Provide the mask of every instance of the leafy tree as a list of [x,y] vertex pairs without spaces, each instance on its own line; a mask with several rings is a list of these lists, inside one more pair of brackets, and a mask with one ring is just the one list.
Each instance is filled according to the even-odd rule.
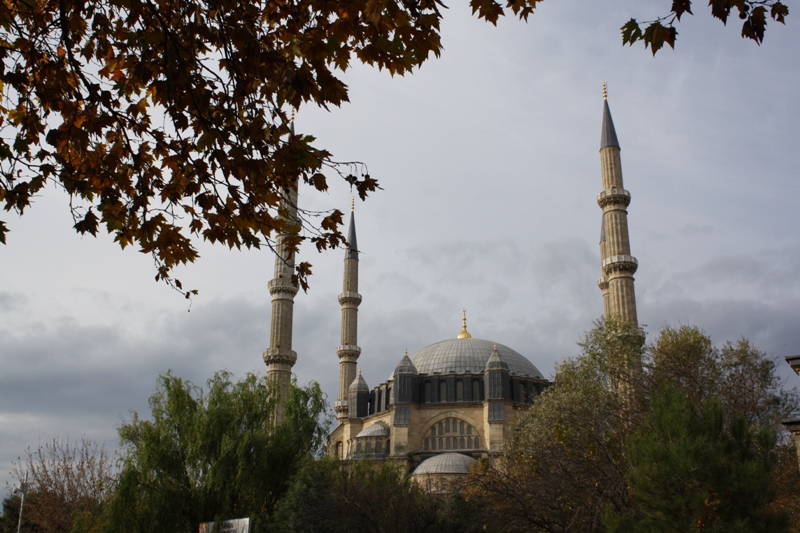
[[[174,266],[195,261],[199,255],[193,242],[199,238],[233,247],[273,247],[277,234],[291,234],[288,244],[294,248],[307,237],[320,249],[342,244],[342,213],[334,209],[321,215],[301,211],[302,224],[280,216],[281,200],[289,201],[300,180],[323,192],[328,186],[326,172],[335,171],[355,188],[362,199],[379,186],[362,164],[336,162],[330,152],[315,145],[312,135],[294,135],[286,110],[306,104],[337,107],[348,100],[347,86],[336,76],[355,60],[403,75],[442,51],[439,31],[443,4],[438,0],[244,0],[3,0],[0,4],[0,201],[6,209],[22,214],[49,183],[67,191],[77,232],[94,235],[104,227],[123,248],[132,245],[153,256],[159,269],[156,277],[183,287],[169,276]],[[712,15],[725,22],[733,9],[745,19],[743,35],[762,42],[768,10],[773,19],[782,23],[789,10],[780,0],[711,0]],[[623,28],[623,43],[642,41],[655,52],[665,43],[675,46],[674,22],[691,10],[691,0],[674,0],[669,16],[658,18],[643,30],[633,18]],[[470,0],[473,13],[495,24],[506,8],[525,21],[542,0]],[[310,264],[298,263],[295,279],[305,287]],[[0,243],[6,240],[7,226],[0,220]]]
[[583,356],[562,362],[557,369],[554,384],[543,392],[529,410],[518,415],[506,444],[504,457],[496,468],[485,464],[476,474],[467,494],[471,500],[490,499],[487,521],[498,529],[513,531],[598,531],[601,527],[599,519],[605,507],[611,504],[621,509],[630,507],[625,475],[627,468],[625,453],[626,439],[631,430],[635,412],[625,407],[626,396],[618,392],[631,389],[640,372],[629,363],[642,354],[641,331],[622,322],[603,321],[582,342]]
[[481,523],[477,521],[474,506],[469,505],[460,494],[428,494],[415,482],[404,468],[390,461],[376,462],[364,460],[342,466],[337,459],[327,457],[318,461],[309,461],[299,473],[279,506],[273,526],[276,531],[345,533],[360,532],[453,532],[466,533],[483,530]]
[[768,508],[776,496],[771,474],[778,461],[776,450],[777,436],[775,427],[750,425],[742,415],[727,416],[723,403],[711,396],[700,409],[682,391],[668,388],[655,392],[651,399],[652,410],[629,441],[629,488],[635,509],[625,513],[610,511],[605,519],[609,531],[678,533],[691,531],[704,532],[779,532],[788,530],[788,514],[782,511]]
[[[11,474],[15,479],[22,481],[28,474],[28,488],[25,498],[23,527],[25,531],[34,531],[44,533],[67,533],[72,532],[76,522],[82,524],[82,530],[87,530],[94,526],[113,486],[114,478],[113,462],[107,451],[95,442],[85,437],[74,444],[56,438],[35,450],[27,449],[25,460],[14,464]],[[0,531],[8,533],[16,532],[19,512],[19,497],[11,496],[4,500]]]
[[[653,430],[641,430],[654,424],[655,410],[664,408],[660,392],[670,388],[698,413],[725,412],[722,443],[742,455],[747,450],[769,459],[758,472],[754,462],[742,460],[741,467],[766,487],[763,499],[751,499],[753,514],[776,516],[786,509],[797,516],[797,476],[787,477],[771,466],[775,460],[796,469],[796,461],[785,438],[770,441],[767,436],[782,436],[781,420],[799,408],[797,393],[783,390],[773,362],[744,339],[716,348],[705,333],[694,327],[666,328],[649,345],[642,347],[640,331],[613,320],[603,320],[585,337],[580,357],[563,362],[557,369],[555,381],[528,411],[517,418],[499,467],[486,466],[474,476],[470,497],[475,500],[481,497],[489,499],[488,522],[506,530],[561,531],[603,531],[603,517],[637,517],[639,505],[629,473],[633,464],[633,442],[642,435],[655,438]],[[680,488],[662,478],[665,491],[679,491],[673,498],[700,498],[703,502],[708,495],[700,485]],[[687,415],[674,421],[688,436],[694,429],[690,424],[693,419]],[[737,481],[735,477],[721,478],[715,490]],[[641,371],[630,361],[642,357]],[[733,485],[727,489],[732,494],[742,490]]]
[[131,421],[122,425],[119,430],[122,444],[126,447],[122,469],[108,512],[108,532],[132,532],[169,531],[195,533],[202,522],[251,516],[257,527],[265,521],[289,486],[292,477],[305,459],[322,451],[327,437],[326,424],[319,421],[327,409],[319,384],[313,383],[307,388],[292,387],[286,409],[286,422],[275,428],[269,428],[275,402],[266,379],[251,374],[235,384],[227,372],[220,372],[208,381],[208,393],[188,382],[168,374],[160,376],[157,392],[150,398],[151,420],[142,420],[135,412]]

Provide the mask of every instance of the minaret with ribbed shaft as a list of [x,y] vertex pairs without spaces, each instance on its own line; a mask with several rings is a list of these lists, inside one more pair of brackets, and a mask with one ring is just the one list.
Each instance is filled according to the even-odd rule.
[[338,400],[335,404],[336,417],[342,419],[348,418],[348,394],[350,386],[356,378],[357,361],[361,351],[357,343],[357,319],[358,307],[362,300],[361,296],[358,292],[358,252],[354,214],[354,199],[351,205],[351,214],[344,261],[344,270],[343,291],[338,298],[341,308],[342,315],[341,328],[341,342],[337,349],[340,367]]
[[[285,402],[287,401],[292,377],[292,368],[297,359],[297,354],[292,348],[294,298],[299,289],[292,281],[295,265],[295,254],[287,240],[299,233],[300,223],[297,214],[297,179],[287,189],[282,189],[282,199],[279,206],[279,215],[284,224],[283,232],[276,238],[274,272],[274,277],[267,285],[272,298],[272,310],[269,348],[263,354],[263,358],[268,367],[267,376],[270,386],[277,388],[278,402],[274,418],[275,426],[285,421]],[[291,129],[294,136],[294,124]]]
[[627,209],[631,199],[630,193],[624,189],[619,144],[607,100],[607,91],[604,83],[603,88],[604,105],[600,152],[603,190],[598,196],[598,204],[603,211],[601,227],[600,249],[602,269],[602,277],[598,283],[604,297],[604,312],[606,317],[614,316],[638,327],[633,275],[637,271],[638,261],[631,255],[627,217]]

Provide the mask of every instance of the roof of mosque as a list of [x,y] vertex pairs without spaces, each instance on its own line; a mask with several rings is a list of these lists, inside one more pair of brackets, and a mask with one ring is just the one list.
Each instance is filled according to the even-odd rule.
[[543,379],[543,375],[529,360],[509,347],[488,340],[467,337],[442,341],[431,345],[413,354],[410,358],[419,374],[450,374],[469,373],[480,374],[484,373],[486,365],[496,345],[500,359],[508,365],[510,373],[514,375]]
[[449,452],[433,456],[421,462],[414,471],[412,475],[416,476],[420,475],[443,474],[456,474],[469,473],[471,464],[476,460],[468,456],[458,453]]

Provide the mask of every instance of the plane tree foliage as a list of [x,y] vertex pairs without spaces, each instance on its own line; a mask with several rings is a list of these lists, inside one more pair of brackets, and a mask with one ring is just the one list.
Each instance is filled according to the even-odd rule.
[[[180,281],[171,277],[174,267],[198,259],[195,243],[201,239],[234,247],[273,247],[278,234],[289,234],[288,244],[295,248],[307,238],[320,250],[343,244],[342,213],[335,209],[319,213],[301,212],[301,225],[280,215],[281,200],[300,182],[325,192],[331,174],[347,181],[362,199],[379,186],[362,163],[339,162],[310,135],[293,133],[290,111],[307,104],[328,108],[348,102],[348,87],[339,77],[355,60],[402,76],[441,52],[440,25],[445,5],[434,0],[0,0],[0,200],[5,210],[22,214],[48,185],[62,188],[69,196],[75,230],[82,234],[110,233],[121,247],[134,246],[155,258],[157,277],[183,290]],[[780,0],[711,0],[711,14],[725,22],[732,11],[744,19],[743,36],[762,42],[767,15],[782,23],[789,10]],[[691,10],[691,0],[674,0],[668,15],[648,24],[630,20],[622,29],[624,43],[642,41],[655,52],[665,43],[675,46],[674,23]],[[470,0],[474,14],[494,24],[507,11],[526,21],[542,0]],[[297,263],[294,281],[306,288],[311,266],[305,261]],[[0,220],[0,242],[5,242],[8,226]]]
[[323,450],[327,438],[326,403],[318,384],[313,383],[307,388],[292,387],[285,410],[286,422],[276,427],[270,426],[276,402],[265,377],[259,378],[251,374],[234,384],[227,372],[220,372],[208,381],[207,393],[187,381],[168,374],[160,376],[157,391],[150,399],[151,419],[142,419],[136,414],[118,429],[124,450],[121,471],[105,515],[106,523],[104,531],[125,533],[163,531],[196,533],[201,522],[247,517],[252,517],[255,528],[263,525],[291,484],[292,479],[305,461]]
[[[704,517],[707,528],[696,531],[781,530],[788,517],[796,521],[800,494],[797,454],[779,423],[800,408],[797,392],[784,390],[774,362],[744,339],[717,347],[703,331],[691,326],[668,327],[646,345],[639,330],[613,320],[602,320],[584,338],[581,355],[564,361],[557,369],[554,384],[543,392],[529,410],[517,417],[502,460],[496,465],[483,464],[472,478],[467,495],[475,501],[485,501],[486,523],[502,531],[628,531],[629,526],[682,508],[684,522],[675,529],[638,526],[643,531],[687,531],[683,526]],[[635,356],[641,356],[642,366],[636,364]]]

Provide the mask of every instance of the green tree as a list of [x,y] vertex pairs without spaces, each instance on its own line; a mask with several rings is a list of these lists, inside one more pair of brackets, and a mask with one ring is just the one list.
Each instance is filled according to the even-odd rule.
[[[751,472],[764,491],[765,498],[750,500],[752,515],[777,516],[786,509],[797,516],[797,476],[785,476],[770,466],[775,459],[793,469],[797,460],[779,422],[800,407],[796,391],[783,391],[775,363],[744,339],[717,348],[705,333],[695,327],[665,328],[650,344],[643,346],[640,330],[612,320],[601,320],[584,339],[581,355],[558,366],[554,384],[538,397],[535,404],[515,421],[512,438],[506,442],[505,455],[497,468],[485,467],[474,476],[470,497],[490,500],[488,522],[510,531],[603,531],[603,517],[636,517],[640,503],[633,494],[635,482],[629,477],[633,462],[632,442],[654,434],[647,424],[653,424],[654,410],[662,408],[661,390],[672,389],[699,413],[725,412],[722,443],[732,448],[738,441],[740,455],[749,450],[769,459],[760,472]],[[676,490],[675,500],[697,498],[704,502],[709,493],[701,486],[683,486],[663,478],[664,490]],[[689,415],[675,421],[688,436],[693,430]],[[742,460],[742,483],[757,462]],[[720,480],[719,488],[736,481],[736,476]],[[731,494],[745,489],[730,486]],[[641,357],[641,367],[633,363]]]
[[[341,211],[331,209],[316,220],[310,212],[301,217],[306,231],[279,216],[280,203],[300,180],[323,192],[328,186],[326,173],[336,172],[364,197],[378,186],[362,164],[337,162],[326,149],[315,146],[312,135],[294,135],[287,110],[306,104],[337,107],[348,100],[348,88],[338,77],[354,60],[403,75],[442,51],[439,31],[443,4],[438,0],[102,0],[2,0],[0,6],[0,201],[5,209],[22,214],[49,183],[68,192],[76,231],[95,235],[104,227],[123,248],[132,245],[153,256],[159,269],[156,277],[183,287],[169,276],[175,266],[197,260],[196,238],[233,247],[273,247],[277,234],[290,233],[292,247],[309,238],[320,250],[343,243]],[[789,11],[780,0],[711,0],[712,15],[725,21],[732,10],[744,18],[743,36],[762,41],[768,13],[781,23]],[[623,42],[642,41],[655,52],[665,43],[674,46],[676,21],[691,10],[691,0],[674,0],[667,16],[647,24],[644,31],[633,18],[623,28]],[[525,21],[542,0],[471,0],[472,12],[493,23],[508,10]],[[310,264],[299,262],[295,279],[305,287]],[[7,226],[0,220],[0,243],[6,240]]]
[[364,460],[343,465],[336,459],[327,457],[318,461],[308,461],[298,474],[276,512],[276,520],[272,527],[277,531],[289,531],[299,533],[323,532],[330,533],[375,532],[453,532],[466,533],[483,530],[481,522],[476,520],[475,506],[468,504],[460,494],[428,494],[413,480],[405,468],[390,461],[376,462]]
[[234,384],[229,373],[221,372],[208,381],[208,393],[188,382],[168,374],[160,376],[156,393],[150,398],[151,420],[142,420],[135,412],[131,421],[122,425],[119,430],[122,444],[126,448],[121,472],[108,512],[108,532],[135,532],[168,531],[196,533],[201,522],[244,517],[252,517],[256,527],[265,521],[289,486],[293,476],[305,459],[322,451],[327,437],[326,423],[320,423],[327,406],[318,384],[313,383],[307,388],[292,387],[286,409],[286,422],[276,428],[269,428],[275,402],[266,379],[251,374]]
[[779,459],[776,452],[777,434],[773,427],[750,425],[739,413],[728,417],[721,401],[711,396],[700,408],[680,390],[667,388],[652,394],[650,412],[628,443],[629,463],[628,482],[634,509],[626,513],[611,511],[605,516],[609,531],[681,533],[690,531],[705,532],[779,532],[788,530],[788,513],[769,508],[777,496],[771,474]]
[[496,467],[486,465],[474,475],[467,494],[471,500],[489,499],[487,521],[498,529],[512,531],[600,531],[599,518],[606,507],[611,505],[619,509],[628,509],[630,505],[626,481],[627,464],[625,450],[627,440],[639,413],[626,406],[637,380],[641,380],[638,365],[632,364],[642,356],[642,333],[623,322],[610,320],[598,322],[582,343],[582,355],[558,365],[554,383],[541,394],[530,409],[518,415],[513,424],[511,438],[506,441],[504,457]]

